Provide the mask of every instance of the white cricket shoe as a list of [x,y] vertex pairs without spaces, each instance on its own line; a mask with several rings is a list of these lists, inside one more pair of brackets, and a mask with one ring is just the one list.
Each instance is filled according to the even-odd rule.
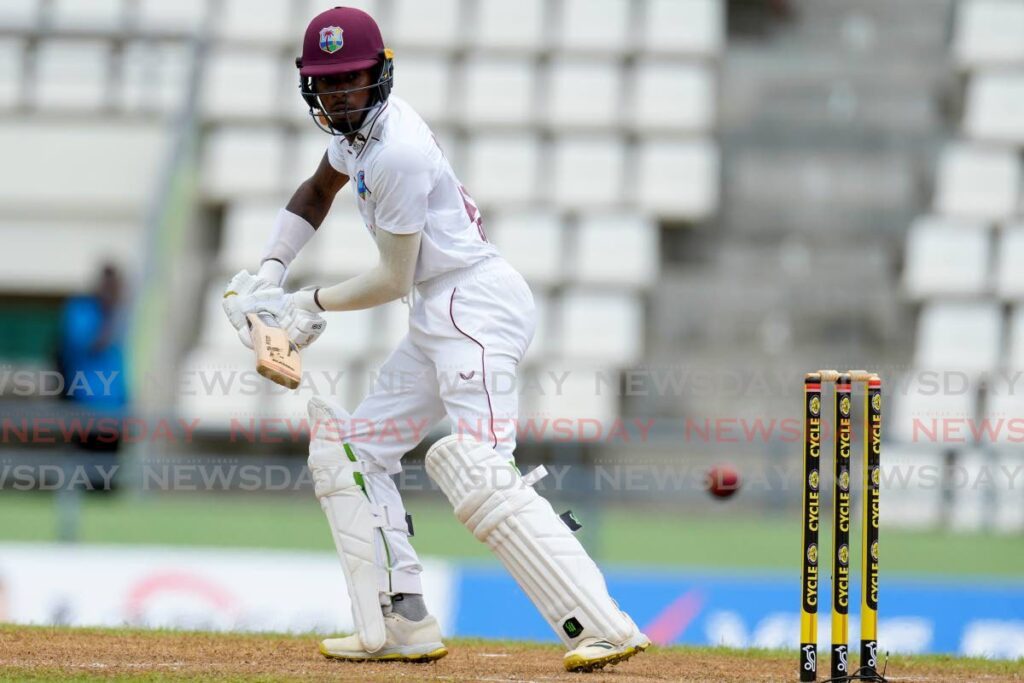
[[576,672],[587,672],[602,668],[607,665],[622,662],[647,649],[652,642],[642,633],[638,634],[625,643],[617,645],[609,641],[597,637],[585,638],[578,647],[566,653],[563,662],[566,670]]
[[426,662],[437,660],[445,656],[448,652],[442,641],[442,634],[435,618],[429,615],[419,621],[411,621],[392,611],[384,616],[385,627],[387,636],[385,644],[380,650],[371,653],[365,650],[357,634],[341,638],[326,639],[320,642],[319,651],[327,658],[352,661],[381,661]]

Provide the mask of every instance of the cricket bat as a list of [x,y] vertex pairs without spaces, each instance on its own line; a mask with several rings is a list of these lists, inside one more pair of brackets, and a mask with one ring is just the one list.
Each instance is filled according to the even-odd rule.
[[281,328],[274,317],[266,312],[262,312],[246,314],[246,318],[257,360],[256,367],[259,374],[276,383],[291,389],[296,389],[301,381],[301,361],[297,347],[289,338],[285,330]]

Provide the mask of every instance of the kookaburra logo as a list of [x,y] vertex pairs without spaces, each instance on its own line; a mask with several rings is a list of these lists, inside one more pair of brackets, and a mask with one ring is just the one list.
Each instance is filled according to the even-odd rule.
[[803,649],[804,651],[806,660],[804,665],[804,669],[809,671],[816,670],[816,645],[805,645]]
[[868,667],[875,668],[877,664],[877,643],[872,641],[867,644],[868,656],[866,664]]
[[847,670],[847,651],[845,647],[842,647],[837,650],[839,661],[837,667],[839,671],[846,672]]

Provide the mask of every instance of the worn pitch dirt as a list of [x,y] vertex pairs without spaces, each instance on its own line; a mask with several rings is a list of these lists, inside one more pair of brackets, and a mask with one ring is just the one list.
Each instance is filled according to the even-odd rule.
[[[592,674],[571,674],[561,670],[561,649],[557,646],[458,640],[449,642],[450,655],[434,664],[380,664],[350,663],[327,660],[317,652],[315,637],[124,631],[92,629],[24,628],[0,626],[0,680],[117,680],[316,681],[572,681],[628,683],[646,681],[744,681],[795,681],[796,654],[718,650],[652,649],[624,663]],[[947,662],[894,660],[889,663],[890,681],[1024,681],[1024,667],[953,660]]]

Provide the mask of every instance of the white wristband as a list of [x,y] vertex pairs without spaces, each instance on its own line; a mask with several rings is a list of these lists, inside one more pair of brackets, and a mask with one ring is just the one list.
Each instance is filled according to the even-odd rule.
[[284,272],[307,242],[312,238],[316,231],[310,223],[300,216],[283,208],[278,213],[269,239],[264,248],[261,258],[261,278],[263,270],[263,264],[273,261],[280,262],[280,272],[275,266],[271,266],[266,275],[278,275],[276,281],[279,285],[284,276]]

